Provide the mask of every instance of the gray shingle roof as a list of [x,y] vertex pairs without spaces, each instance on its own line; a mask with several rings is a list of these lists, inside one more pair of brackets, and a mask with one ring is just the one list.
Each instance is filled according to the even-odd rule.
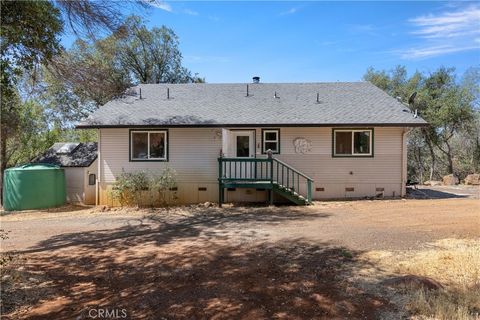
[[[249,97],[246,96],[247,84],[143,84],[131,89],[133,93],[123,98],[109,101],[76,127],[166,126],[235,126],[304,125],[308,126],[351,125],[419,126],[427,124],[423,119],[414,117],[409,108],[369,82],[355,82],[347,83],[338,82],[334,83],[269,83],[249,84]],[[168,87],[170,99],[166,99]],[[317,103],[317,92],[319,96],[320,103]],[[142,100],[139,95],[140,88],[142,93]]]
[[56,143],[42,154],[38,156],[31,161],[33,163],[44,163],[55,164],[64,167],[89,167],[97,157],[97,142],[79,143],[63,143]]

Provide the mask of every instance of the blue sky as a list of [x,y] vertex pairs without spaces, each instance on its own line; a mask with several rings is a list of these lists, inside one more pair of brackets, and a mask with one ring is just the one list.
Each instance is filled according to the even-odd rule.
[[[424,1],[386,2],[237,2],[157,1],[156,6],[143,14],[150,27],[164,25],[173,29],[179,37],[185,67],[205,78],[207,82],[250,82],[252,76],[257,75],[265,82],[359,81],[369,66],[379,69],[390,69],[399,64],[405,65],[410,73],[416,70],[430,72],[441,66],[455,67],[461,75],[469,66],[480,66],[480,2],[428,2]],[[63,43],[68,47],[73,39],[66,37]]]

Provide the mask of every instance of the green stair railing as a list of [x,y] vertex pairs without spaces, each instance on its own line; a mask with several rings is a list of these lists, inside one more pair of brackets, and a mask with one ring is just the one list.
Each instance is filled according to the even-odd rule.
[[250,186],[254,183],[259,183],[263,185],[268,184],[270,189],[279,188],[283,190],[288,191],[295,195],[304,197],[308,202],[312,202],[312,195],[313,179],[294,168],[286,163],[272,157],[266,158],[228,158],[218,157],[219,169],[219,185],[220,189],[219,200],[222,204],[224,197],[224,188],[225,184],[231,185],[236,183],[240,186]]
[[[279,186],[295,192],[299,195],[304,196],[308,202],[312,202],[312,195],[313,179],[289,165],[277,159],[273,159],[273,179],[277,182]],[[302,194],[301,186],[305,185],[306,189],[306,194]]]

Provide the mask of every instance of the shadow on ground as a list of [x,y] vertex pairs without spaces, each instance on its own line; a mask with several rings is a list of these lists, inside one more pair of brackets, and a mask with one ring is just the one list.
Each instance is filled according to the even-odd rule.
[[[360,252],[332,246],[328,243],[313,243],[300,239],[271,242],[248,239],[248,234],[239,242],[235,235],[211,232],[212,229],[221,230],[222,226],[236,224],[240,233],[243,224],[249,223],[281,223],[286,220],[318,218],[318,213],[305,214],[294,210],[283,211],[279,209],[266,212],[251,209],[245,214],[236,209],[219,210],[214,208],[203,210],[200,215],[167,217],[151,216],[143,224],[111,230],[60,235],[44,241],[27,254],[26,272],[33,276],[41,274],[44,279],[43,284],[31,288],[28,294],[39,298],[16,306],[16,312],[10,314],[11,318],[50,319],[88,319],[88,313],[91,308],[125,309],[130,319],[270,319],[274,318],[295,319],[333,318],[372,319],[380,309],[387,307],[387,302],[362,291],[350,280],[358,268],[369,267],[365,261],[359,258]],[[153,220],[159,223],[154,227],[146,223]]]
[[407,189],[407,192],[410,198],[419,199],[443,199],[464,198],[468,198],[468,195],[460,194],[455,194],[457,193],[436,190],[423,187],[423,188],[419,189],[415,189],[411,188]]
[[[146,211],[145,216],[137,219],[131,219],[134,223],[115,229],[107,229],[81,233],[67,233],[52,237],[44,241],[39,242],[36,246],[26,250],[22,250],[21,253],[33,253],[77,246],[82,246],[94,249],[106,242],[123,243],[132,246],[148,243],[152,243],[159,246],[171,243],[182,239],[193,238],[197,241],[202,240],[223,239],[227,240],[233,236],[247,239],[257,235],[244,233],[245,226],[258,225],[273,225],[288,221],[300,220],[305,221],[329,217],[331,214],[294,207],[240,207],[220,208],[216,207],[202,208],[195,206],[190,211],[183,208],[173,208],[169,210],[161,209]],[[231,229],[236,230],[235,234],[231,234]],[[185,211],[192,214],[185,215]]]

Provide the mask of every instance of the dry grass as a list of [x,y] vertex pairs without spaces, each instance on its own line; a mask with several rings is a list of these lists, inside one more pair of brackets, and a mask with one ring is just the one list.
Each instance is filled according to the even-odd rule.
[[406,308],[419,319],[459,319],[480,319],[480,240],[445,239],[434,243],[429,248],[419,251],[411,251],[401,254],[388,255],[386,259],[382,259],[382,264],[386,268],[394,266],[392,271],[398,274],[408,274],[429,277],[445,285],[444,289],[436,291],[428,291],[416,288],[407,288],[406,292],[409,297]]
[[436,242],[428,249],[405,255],[405,259],[400,260],[397,267],[397,272],[402,273],[414,274],[432,278],[447,286],[460,287],[468,287],[480,285],[480,240],[452,239],[445,239]]
[[417,289],[409,291],[410,298],[407,307],[411,312],[421,319],[430,319],[461,320],[480,319],[480,291],[478,289],[467,289],[452,288],[448,289],[444,289],[437,292],[427,291]]

